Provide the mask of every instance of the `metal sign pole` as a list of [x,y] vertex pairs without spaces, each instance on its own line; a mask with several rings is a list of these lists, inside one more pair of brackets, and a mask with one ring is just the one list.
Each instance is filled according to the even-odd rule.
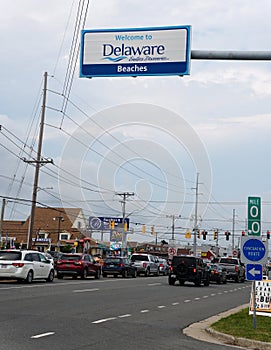
[[253,284],[253,303],[254,307],[253,314],[253,329],[256,330],[256,282],[254,279]]

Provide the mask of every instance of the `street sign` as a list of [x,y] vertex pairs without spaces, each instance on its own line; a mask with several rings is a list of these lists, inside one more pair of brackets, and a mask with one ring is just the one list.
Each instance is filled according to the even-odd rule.
[[81,39],[80,70],[80,77],[84,77],[88,78],[95,77],[128,76],[153,76],[160,75],[164,76],[173,75],[189,75],[191,52],[190,48],[191,28],[188,24],[184,26],[157,27],[139,28],[129,28],[103,29],[83,30]]
[[170,256],[174,256],[176,253],[176,249],[173,247],[169,247],[168,250],[168,255]]
[[236,250],[233,250],[233,256],[236,257],[237,257],[238,253]]
[[[117,226],[122,224],[123,222],[123,218],[115,217],[89,217],[89,228],[92,230],[109,230],[110,228],[110,222],[113,221],[114,221],[114,226],[117,227]],[[129,218],[125,218],[125,222],[127,223],[127,227],[129,227]]]
[[248,235],[260,236],[261,234],[261,198],[259,197],[248,197]]
[[263,279],[262,266],[261,264],[247,264],[246,267],[246,279],[249,281],[260,281]]
[[267,247],[267,241],[263,242],[262,242],[261,238],[254,238],[246,236],[242,236],[244,237],[241,237],[241,261],[246,264],[254,263],[255,264],[265,264],[267,261],[268,250]]

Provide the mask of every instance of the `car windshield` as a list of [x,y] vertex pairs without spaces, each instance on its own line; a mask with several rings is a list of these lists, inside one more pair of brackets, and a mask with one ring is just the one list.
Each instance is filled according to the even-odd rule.
[[175,257],[174,255],[173,260],[173,264],[176,265],[182,264],[192,266],[190,265],[195,265],[195,260],[194,258],[186,257]]
[[81,260],[81,256],[79,255],[74,255],[62,254],[61,256],[61,260],[73,260],[71,261],[77,260],[75,261]]
[[131,261],[148,261],[148,256],[140,255],[134,255],[131,257]]
[[22,255],[21,252],[14,252],[0,251],[0,260],[21,260]]
[[232,264],[234,265],[238,264],[237,261],[238,260],[227,258],[221,258],[220,261],[220,263]]

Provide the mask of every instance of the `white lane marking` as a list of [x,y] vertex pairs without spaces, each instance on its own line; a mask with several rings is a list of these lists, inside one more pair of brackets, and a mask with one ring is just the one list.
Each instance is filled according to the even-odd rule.
[[196,300],[196,301],[201,299],[198,297],[197,297],[193,299]]
[[192,300],[186,299],[188,300],[184,300],[184,303],[190,302]]
[[126,314],[118,316],[120,318],[124,318],[133,316],[130,314]]
[[151,283],[146,285],[150,286],[158,286],[162,284],[160,283]]
[[99,288],[91,288],[93,289],[89,289],[75,290],[72,292],[76,293],[91,292],[95,291],[99,291]]
[[146,309],[144,310],[139,311],[142,313],[146,313],[150,311]]
[[206,295],[204,296],[202,297],[204,298],[208,298],[210,296]]
[[161,305],[157,306],[159,309],[165,308],[167,306]]
[[173,302],[172,304],[173,306],[181,304],[178,302]]
[[91,322],[94,324],[97,324],[109,321],[114,320],[117,318],[115,317],[109,317],[111,318],[102,319],[95,321]]
[[39,334],[37,335],[31,336],[32,339],[36,339],[41,338],[47,336],[53,335],[56,333],[54,332],[48,332],[46,333]]
[[216,294],[217,293],[212,293],[211,296],[215,296]]
[[228,291],[224,291],[224,293],[228,293]]
[[220,295],[224,294],[222,292],[218,292],[219,296]]

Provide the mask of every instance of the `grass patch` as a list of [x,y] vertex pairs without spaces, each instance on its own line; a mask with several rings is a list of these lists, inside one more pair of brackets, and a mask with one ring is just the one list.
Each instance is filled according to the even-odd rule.
[[271,342],[271,318],[267,316],[256,316],[256,330],[254,330],[253,325],[253,315],[248,315],[248,308],[246,308],[237,313],[224,318],[211,325],[213,329],[219,332],[228,334],[236,337],[240,337],[260,341],[267,342]]

